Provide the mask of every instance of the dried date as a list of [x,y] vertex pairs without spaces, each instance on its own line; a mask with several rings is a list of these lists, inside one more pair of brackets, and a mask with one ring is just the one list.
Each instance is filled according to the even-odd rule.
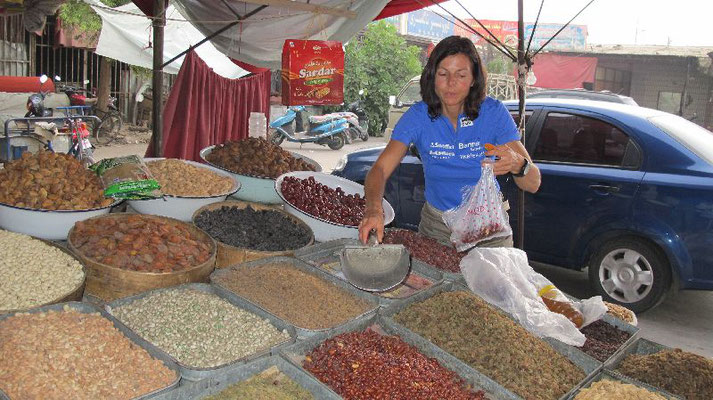
[[434,239],[425,236],[410,230],[395,229],[386,231],[384,238],[383,243],[388,244],[403,244],[409,251],[411,256],[425,263],[447,272],[460,273],[460,260],[468,253],[458,253],[455,248],[443,245]]
[[282,194],[290,204],[310,215],[335,223],[351,226],[357,226],[363,217],[366,206],[365,198],[358,194],[347,194],[339,187],[333,189],[316,181],[313,176],[305,179],[288,176],[283,181],[281,187]]

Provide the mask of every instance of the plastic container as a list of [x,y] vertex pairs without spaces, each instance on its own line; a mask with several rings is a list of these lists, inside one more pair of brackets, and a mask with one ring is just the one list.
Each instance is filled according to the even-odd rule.
[[[279,204],[282,202],[275,190],[275,179],[238,174],[211,163],[206,159],[207,155],[212,151],[215,145],[204,148],[200,152],[200,158],[207,164],[227,172],[236,178],[240,182],[242,186],[241,190],[234,194],[233,197],[239,200],[268,204]],[[321,165],[315,161],[309,158],[290,151],[294,157],[303,159],[315,167],[318,172],[322,170]]]
[[[173,218],[186,222],[190,222],[194,212],[203,206],[225,200],[228,196],[233,195],[241,188],[240,182],[232,175],[227,172],[211,166],[188,160],[181,160],[186,163],[198,167],[208,169],[218,174],[231,178],[234,182],[232,188],[226,192],[218,195],[210,196],[184,196],[166,195],[162,198],[146,200],[127,200],[128,204],[139,213],[144,214],[156,215]],[[165,158],[145,158],[144,162],[162,160]]]
[[266,138],[267,134],[267,120],[264,113],[260,112],[251,112],[249,119],[249,127],[248,131],[250,137],[259,137]]
[[[311,227],[315,235],[315,241],[324,242],[331,240],[344,238],[351,239],[358,239],[358,227],[331,222],[309,214],[297,208],[287,201],[282,194],[281,187],[283,180],[287,177],[294,177],[302,179],[313,177],[318,182],[333,189],[341,187],[345,194],[359,194],[364,197],[364,186],[355,182],[339,177],[325,173],[306,171],[297,171],[284,174],[277,178],[274,185],[276,192],[283,203],[286,211],[298,217]],[[386,199],[382,199],[382,205],[384,213],[384,224],[387,225],[392,222],[395,216],[393,209]]]

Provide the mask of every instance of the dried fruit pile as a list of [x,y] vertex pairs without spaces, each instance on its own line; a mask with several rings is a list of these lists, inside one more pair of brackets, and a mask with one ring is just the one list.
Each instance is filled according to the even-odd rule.
[[235,183],[233,179],[227,176],[221,175],[206,168],[201,168],[178,159],[166,159],[148,162],[147,165],[151,173],[161,186],[161,192],[168,195],[192,197],[205,197],[226,194],[234,187]]
[[71,256],[58,248],[26,235],[0,230],[0,312],[11,310],[26,309],[62,299],[80,286],[85,277],[81,264]]
[[177,380],[177,374],[158,360],[152,358],[148,352],[132,342],[114,327],[112,322],[96,313],[92,314],[82,313],[65,306],[65,311],[29,314],[18,314],[0,322],[0,387],[11,399],[133,399],[168,386]]
[[520,396],[535,400],[551,400],[559,398],[578,384],[585,376],[584,372],[542,340],[533,335],[477,296],[463,291],[441,293],[421,302],[412,304],[394,316],[395,320],[417,333]]
[[591,400],[614,399],[651,400],[667,400],[666,398],[658,394],[634,385],[611,380],[601,380],[592,384],[589,388],[582,389],[573,400]]
[[293,206],[311,215],[334,223],[357,227],[363,217],[366,206],[365,198],[358,194],[347,194],[339,187],[333,189],[316,181],[313,176],[305,179],[288,176],[282,181],[281,190],[283,197]]
[[608,314],[620,319],[632,325],[636,320],[634,312],[625,307],[615,304],[607,302],[604,302],[608,309]]
[[387,230],[384,236],[383,244],[403,244],[409,251],[411,256],[427,264],[448,272],[460,273],[460,260],[467,255],[468,252],[458,253],[454,247],[443,245],[434,239],[425,236],[413,231],[401,229],[395,229],[391,230]]
[[285,173],[295,171],[315,171],[315,167],[304,160],[295,157],[280,147],[262,138],[249,137],[239,141],[232,141],[216,146],[206,158],[209,162],[238,174],[260,177],[266,177],[274,179]]
[[708,400],[713,399],[713,360],[688,352],[677,349],[661,351],[655,354],[645,355],[630,354],[620,364],[617,371],[623,374],[655,387],[664,389],[672,394],[683,396],[689,400]]
[[184,270],[198,265],[210,259],[212,248],[211,244],[192,230],[188,224],[152,216],[127,214],[120,217],[110,216],[95,218],[76,223],[69,240],[83,255],[95,261],[119,268],[136,271],[153,272],[170,272]]
[[311,238],[311,234],[305,226],[299,225],[289,217],[275,210],[255,210],[251,207],[241,208],[224,206],[218,209],[205,211],[196,216],[194,222],[196,226],[205,231],[212,237],[222,243],[237,247],[261,251],[281,251],[298,249],[308,244]]
[[604,362],[616,352],[632,335],[627,332],[623,331],[614,326],[607,323],[601,320],[598,320],[580,330],[586,337],[585,343],[580,349],[597,360]]
[[397,337],[381,335],[369,329],[362,332],[352,332],[339,335],[325,341],[310,352],[303,363],[303,367],[345,399],[401,399],[405,400],[422,399],[426,400],[435,399],[484,399],[484,392],[471,390],[457,374],[440,365],[436,359],[426,357],[415,348]]
[[310,400],[315,398],[310,393],[280,371],[275,366],[270,368],[244,381],[232,385],[217,394],[203,398],[203,400],[234,400],[239,399],[262,400]]
[[19,207],[34,209],[57,210],[84,210],[109,206],[115,200],[104,196],[104,189],[99,178],[91,171],[86,168],[75,158],[66,154],[41,151],[36,154],[25,152],[20,159],[6,163],[4,169],[0,169],[0,202]]
[[145,339],[163,350],[185,365],[200,368],[209,368],[219,366],[257,353],[289,339],[289,334],[278,330],[268,321],[250,312],[241,309],[213,294],[190,289],[174,289],[151,294],[145,297],[113,309],[110,312],[126,325]]
[[302,271],[289,264],[283,263],[273,263],[252,267],[235,267],[213,278],[213,282],[238,294],[259,305],[270,312],[300,328],[315,330],[330,328],[348,321],[376,307],[368,302],[316,276]]

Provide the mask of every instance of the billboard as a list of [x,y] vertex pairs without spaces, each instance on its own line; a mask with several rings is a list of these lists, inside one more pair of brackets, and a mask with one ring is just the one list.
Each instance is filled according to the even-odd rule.
[[[569,25],[554,39],[547,46],[547,50],[585,50],[587,38],[587,25]],[[516,21],[485,20],[479,20],[482,24],[487,29],[502,42],[509,46],[513,47],[517,47],[517,35],[518,29]],[[532,40],[531,50],[537,50],[559,30],[565,24],[545,23],[539,23],[535,31],[535,35]],[[457,25],[454,29],[454,34],[469,38],[477,45],[483,45],[487,43],[484,39],[465,28]],[[474,19],[465,19],[464,21],[479,33],[492,40],[485,30]],[[533,30],[534,23],[525,23],[525,40],[528,41]]]
[[407,13],[407,34],[421,37],[438,41],[439,40],[454,34],[454,28],[453,24],[432,11],[422,10]]

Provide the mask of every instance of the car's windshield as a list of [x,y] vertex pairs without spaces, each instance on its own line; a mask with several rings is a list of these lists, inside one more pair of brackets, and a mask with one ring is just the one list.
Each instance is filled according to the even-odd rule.
[[407,105],[411,105],[421,100],[420,89],[420,83],[417,81],[410,81],[408,85],[401,95],[399,99],[402,104]]
[[713,132],[710,131],[685,119],[675,115],[669,114],[653,116],[649,118],[650,121],[686,147],[691,151],[713,166]]

